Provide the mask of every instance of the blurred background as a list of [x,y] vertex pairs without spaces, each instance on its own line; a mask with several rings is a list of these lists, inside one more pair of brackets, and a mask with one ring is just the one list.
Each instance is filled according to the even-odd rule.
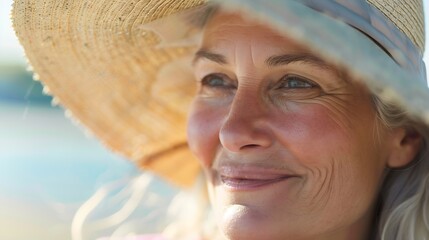
[[[83,131],[64,116],[64,110],[50,105],[51,98],[42,94],[42,87],[40,83],[32,80],[31,73],[26,70],[26,62],[20,47],[11,28],[10,15],[12,0],[1,0],[0,5],[0,240],[42,240],[59,239],[64,240],[71,239],[71,224],[76,211],[101,187],[107,187],[114,192],[122,194],[112,196],[115,207],[110,204],[103,204],[107,210],[96,211],[98,218],[102,218],[121,208],[132,193],[128,180],[132,179],[140,188],[142,183],[137,177],[139,172],[132,164],[108,151],[94,139],[84,135]],[[171,197],[174,191],[171,187],[153,178],[151,187],[165,190],[162,197]],[[151,228],[153,219],[141,219],[130,223],[128,227],[135,225]],[[108,226],[97,232],[98,236],[112,234],[113,229]],[[134,215],[148,216],[147,209],[135,209]],[[152,198],[152,202],[145,203],[163,205],[157,198]],[[95,239],[97,235],[89,235],[88,239]],[[429,13],[429,5],[426,1],[426,12]],[[429,60],[427,53],[424,61]]]

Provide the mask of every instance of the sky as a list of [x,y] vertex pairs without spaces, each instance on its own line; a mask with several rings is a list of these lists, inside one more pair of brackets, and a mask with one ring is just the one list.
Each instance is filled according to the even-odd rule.
[[[0,3],[0,63],[8,61],[11,62],[25,64],[24,55],[22,50],[18,43],[18,42],[11,27],[10,18],[10,11],[12,3],[12,0],[1,0]],[[428,20],[429,16],[426,16],[426,39],[429,39],[429,27]],[[429,4],[424,0],[425,6],[425,13],[429,14]],[[426,51],[424,58],[427,64],[429,61],[429,51]]]

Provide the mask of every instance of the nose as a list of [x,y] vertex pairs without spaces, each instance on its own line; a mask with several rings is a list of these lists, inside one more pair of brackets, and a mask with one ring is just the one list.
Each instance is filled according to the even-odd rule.
[[269,121],[270,121],[267,105],[260,97],[256,97],[257,94],[248,94],[243,91],[237,90],[226,117],[219,131],[219,138],[223,147],[232,152],[236,152],[261,149],[267,148],[273,144],[273,135],[271,132]]

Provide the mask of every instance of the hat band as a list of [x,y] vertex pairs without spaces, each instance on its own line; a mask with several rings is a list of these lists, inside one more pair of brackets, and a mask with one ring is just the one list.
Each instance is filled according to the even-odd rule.
[[422,55],[415,44],[377,9],[364,0],[302,0],[300,2],[314,10],[318,11],[340,20],[364,33],[382,47],[398,65],[410,71],[418,73],[421,81],[426,82],[426,74],[425,65],[422,58]]

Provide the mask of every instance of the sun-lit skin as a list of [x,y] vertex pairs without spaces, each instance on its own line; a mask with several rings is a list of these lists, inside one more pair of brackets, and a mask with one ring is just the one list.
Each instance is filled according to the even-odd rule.
[[[318,239],[341,240],[365,240],[371,226],[376,199],[393,143],[388,131],[379,125],[370,94],[364,86],[347,78],[292,40],[281,36],[263,26],[233,14],[218,13],[206,26],[201,49],[194,62],[195,73],[199,89],[191,109],[188,126],[188,139],[191,150],[200,161],[207,176],[211,202],[216,213],[218,225],[227,239],[311,240]],[[251,169],[272,171],[293,176],[285,180],[256,189],[244,190],[230,189],[218,179],[221,169]]]

